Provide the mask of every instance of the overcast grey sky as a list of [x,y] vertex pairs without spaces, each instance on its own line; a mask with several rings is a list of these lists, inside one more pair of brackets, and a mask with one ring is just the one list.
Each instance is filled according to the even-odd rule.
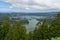
[[48,11],[46,12],[51,11],[60,11],[60,0],[0,0],[0,12],[4,12],[2,11],[7,12],[42,12],[45,11],[43,12]]

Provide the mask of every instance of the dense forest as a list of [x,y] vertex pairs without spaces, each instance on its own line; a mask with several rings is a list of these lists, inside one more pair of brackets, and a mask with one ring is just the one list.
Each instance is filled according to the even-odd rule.
[[[20,22],[12,23],[11,22],[9,19],[9,18],[10,17],[6,16],[2,23],[0,20],[0,40],[52,40],[52,38],[60,37],[60,12],[58,12],[56,17],[54,18],[56,19],[51,20],[50,26],[48,23],[47,18],[43,19],[43,21],[42,25],[40,20],[36,25],[35,29],[32,31],[31,30],[28,34],[26,28],[24,23],[22,23],[24,20]],[[1,18],[0,17],[0,19],[1,19]]]

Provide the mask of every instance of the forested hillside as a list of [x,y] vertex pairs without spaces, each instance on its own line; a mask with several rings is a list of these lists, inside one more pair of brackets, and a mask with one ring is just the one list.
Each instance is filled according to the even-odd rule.
[[[18,19],[22,21],[16,21],[15,23],[12,23],[12,21],[10,20],[10,17],[9,17],[10,15],[8,14],[9,16],[6,15],[6,16],[4,16],[3,18],[2,17],[0,18],[0,40],[52,40],[52,38],[59,38],[60,37],[60,12],[57,13],[57,15],[55,16],[55,18],[50,21],[51,23],[49,24],[49,23],[48,21],[47,18],[45,18],[42,20],[42,24],[41,21],[38,21],[38,23],[36,25],[33,31],[30,31],[27,33],[27,30],[25,25],[26,25],[26,23],[25,22],[27,22],[27,24],[29,23],[28,20],[25,19],[24,20]],[[3,21],[1,19],[3,19]],[[2,22],[1,22],[2,21]]]

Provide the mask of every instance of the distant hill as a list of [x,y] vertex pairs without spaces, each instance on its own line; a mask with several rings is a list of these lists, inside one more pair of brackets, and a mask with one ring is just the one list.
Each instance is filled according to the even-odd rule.
[[53,16],[57,14],[57,12],[53,12],[41,13],[19,13],[14,12],[10,13],[0,13],[0,17],[11,16]]
[[24,16],[56,16],[57,12],[53,12],[41,13],[21,13],[13,12],[11,13],[0,13],[0,19],[4,20],[5,16],[13,17],[11,16],[15,17]]
[[50,13],[46,12],[48,13],[12,13],[9,15],[14,16],[49,16],[56,15],[58,13],[56,12],[48,12]]

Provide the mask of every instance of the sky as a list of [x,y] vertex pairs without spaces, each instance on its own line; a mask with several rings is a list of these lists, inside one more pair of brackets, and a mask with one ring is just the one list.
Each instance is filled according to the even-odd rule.
[[52,12],[55,11],[53,12],[60,11],[60,0],[0,0],[0,12]]

